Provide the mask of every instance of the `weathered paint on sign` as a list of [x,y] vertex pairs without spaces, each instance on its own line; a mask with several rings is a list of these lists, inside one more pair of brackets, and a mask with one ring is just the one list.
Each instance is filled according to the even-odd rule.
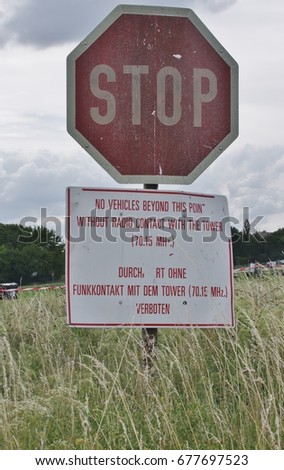
[[191,10],[153,7],[120,6],[68,56],[68,131],[117,181],[124,182],[188,183],[192,181],[238,136],[238,82],[238,65]]

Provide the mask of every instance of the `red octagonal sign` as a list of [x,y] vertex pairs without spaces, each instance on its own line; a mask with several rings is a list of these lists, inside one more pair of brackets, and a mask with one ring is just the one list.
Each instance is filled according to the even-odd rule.
[[72,51],[67,60],[67,109],[68,131],[117,182],[142,183],[189,183],[195,180],[238,136],[238,65],[193,12],[188,9],[182,9],[123,5],[118,7],[79,45]]

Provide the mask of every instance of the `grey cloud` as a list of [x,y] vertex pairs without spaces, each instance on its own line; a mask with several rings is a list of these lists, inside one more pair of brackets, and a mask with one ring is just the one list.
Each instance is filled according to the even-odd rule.
[[[259,148],[249,145],[248,145],[242,149],[241,156],[238,156],[234,170],[234,178],[232,178],[230,185],[230,193],[233,197],[241,193],[240,191],[251,193],[252,190],[260,196],[266,193],[267,189],[274,186],[277,191],[277,183],[278,177],[284,175],[284,150],[282,146],[274,146],[267,148]],[[225,163],[227,171],[230,171],[227,164]]]
[[284,226],[283,209],[283,193],[284,161],[284,148],[280,146],[265,148],[259,148],[251,146],[246,146],[236,158],[234,168],[229,168],[225,164],[224,173],[230,182],[228,185],[228,194],[231,202],[231,206],[235,213],[240,212],[241,208],[246,206],[250,207],[250,211],[251,217],[263,216],[265,221],[269,214],[273,214],[279,216],[279,226]]
[[[6,6],[7,11],[0,21],[1,30],[0,37],[0,43],[2,46],[12,40],[22,44],[31,45],[42,48],[83,39],[118,3],[114,1],[97,2],[93,0],[12,0],[10,7]],[[180,0],[176,2],[173,0],[156,1],[154,4],[168,6],[178,6],[192,8],[202,7],[213,12],[228,8],[234,4],[238,0]],[[134,4],[139,2],[126,0],[121,2]],[[143,4],[153,5],[153,2],[145,0]]]
[[[257,147],[252,145],[247,145],[239,150],[226,152],[221,156],[190,186],[190,190],[194,192],[204,192],[214,194],[222,194],[228,197],[230,213],[231,216],[239,220],[239,228],[242,228],[243,218],[243,207],[249,207],[249,215],[251,220],[258,216],[263,216],[259,229],[273,230],[284,226],[284,204],[283,191],[284,169],[284,146]],[[276,228],[270,226],[269,221],[273,218],[274,224],[278,224]]]
[[[65,156],[45,151],[38,151],[37,155],[31,159],[27,160],[18,153],[7,153],[0,152],[0,195],[1,201],[3,201],[0,218],[0,223],[15,223],[19,224],[23,218],[38,218],[38,223],[40,223],[40,208],[46,208],[48,215],[63,218],[65,213],[65,190],[67,186],[108,186],[110,177],[106,177],[103,171],[91,158],[86,155],[86,159],[82,158],[81,154]],[[113,182],[111,186],[116,186]]]
[[[215,11],[217,12],[226,9],[230,7],[238,1],[236,0],[203,0],[204,7],[209,8],[207,9],[211,11]],[[197,1],[194,3],[197,4]]]
[[31,44],[40,47],[46,47],[71,41],[76,40],[80,34],[84,33],[84,29],[97,22],[96,12],[98,5],[94,0],[25,0],[14,10],[13,14],[2,26],[1,42],[4,43],[11,39],[23,44]]

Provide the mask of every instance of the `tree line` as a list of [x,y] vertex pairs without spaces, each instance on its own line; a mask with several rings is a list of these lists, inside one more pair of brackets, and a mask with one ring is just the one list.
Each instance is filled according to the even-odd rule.
[[23,284],[27,284],[37,282],[52,282],[60,279],[64,273],[65,264],[64,243],[60,237],[55,232],[44,227],[30,227],[14,224],[0,224],[0,282],[15,282]]
[[272,261],[277,261],[284,260],[284,227],[273,232],[266,232],[258,233],[260,232],[251,233],[250,229],[250,225],[248,221],[245,221],[244,226],[242,231],[240,231],[234,227],[232,229],[231,227],[234,264],[236,266],[243,266],[256,261],[263,264]]

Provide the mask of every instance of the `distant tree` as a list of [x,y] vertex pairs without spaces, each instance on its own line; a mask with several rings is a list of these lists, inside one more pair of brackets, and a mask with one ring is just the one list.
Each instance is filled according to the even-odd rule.
[[246,219],[244,220],[243,229],[243,241],[247,241],[246,242],[250,240],[250,229],[251,231],[250,223],[248,219]]
[[284,254],[283,256],[284,248],[284,228],[283,228],[269,234],[266,237],[268,245],[267,255],[269,259],[274,260],[280,259],[284,259]]
[[[252,234],[249,231],[249,224],[246,224],[242,232],[238,231],[235,227],[231,227],[233,252],[234,261],[235,265],[242,265],[247,264],[252,261],[258,261],[265,264],[268,260],[276,261],[280,259],[284,259],[284,228],[278,229],[277,231],[270,233],[266,233],[264,237],[261,233],[256,232]],[[245,236],[247,240],[243,240]]]
[[61,238],[53,230],[49,230],[45,227],[24,227],[19,225],[13,224],[8,225],[0,224],[0,282],[18,282],[22,278],[24,283],[35,281],[50,281],[54,279],[59,279],[64,273],[65,256],[64,253],[64,244]]
[[19,273],[24,270],[24,264],[22,259],[22,255],[20,250],[7,247],[5,251],[1,251],[0,256],[0,282],[18,282],[19,277]]
[[231,227],[231,231],[232,243],[237,243],[241,240],[242,234],[236,227]]
[[12,248],[17,248],[19,234],[20,226],[15,224],[1,224],[0,222],[0,245],[4,245],[5,247]]
[[241,232],[235,227],[231,227],[231,236],[233,251],[234,264],[237,265],[241,264],[240,263],[241,250],[242,240],[242,232]]

